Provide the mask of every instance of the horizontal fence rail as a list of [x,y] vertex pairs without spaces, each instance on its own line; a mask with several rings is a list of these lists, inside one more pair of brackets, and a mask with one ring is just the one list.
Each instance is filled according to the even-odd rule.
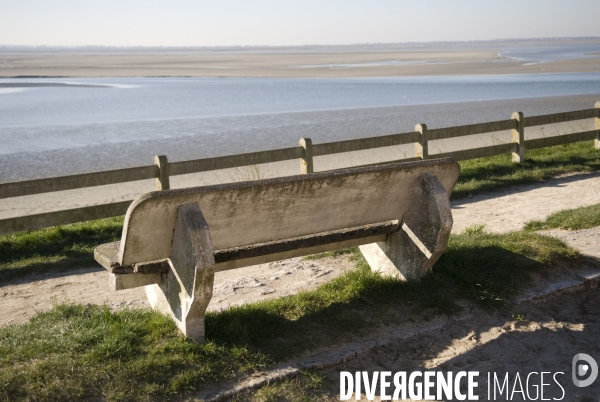
[[367,138],[319,144],[313,145],[313,156],[320,156],[341,153],[365,150],[376,148],[400,145],[418,142],[420,137],[419,133],[411,132],[410,133],[398,134]]
[[156,178],[159,178],[159,170],[157,166],[145,166],[131,168],[99,172],[42,179],[0,184],[0,199],[21,196],[68,190],[134,181]]
[[452,157],[457,160],[466,160],[479,158],[499,155],[509,153],[515,152],[517,148],[517,144],[513,143],[507,143],[487,147],[475,148],[450,152],[448,152],[431,155],[430,156],[431,159],[448,157]]
[[[312,144],[311,138],[302,138],[296,147],[169,163],[165,155],[156,155],[153,165],[58,177],[0,184],[0,199],[151,179],[156,179],[157,190],[170,189],[169,176],[188,174],[292,160],[300,160],[300,174],[309,174],[313,172],[313,157],[409,144],[414,144],[417,157],[371,164],[365,166],[424,159],[433,159],[451,156],[458,160],[465,160],[511,153],[514,162],[523,163],[526,149],[534,149],[583,141],[594,140],[595,149],[600,149],[600,102],[596,102],[594,109],[589,109],[536,116],[525,117],[519,112],[512,113],[512,119],[428,130],[426,124],[418,124],[413,132],[317,144]],[[15,217],[0,220],[0,234],[4,234],[123,215],[132,201],[121,202]],[[429,155],[427,142],[432,141],[508,130],[512,131],[512,142],[477,148],[459,150]],[[526,127],[560,123],[595,118],[595,129],[582,132],[525,140],[524,131]]]
[[504,120],[500,121],[476,124],[429,130],[428,131],[428,140],[435,140],[451,138],[478,134],[515,129],[516,127],[516,121],[511,119],[512,120]]
[[91,206],[59,211],[50,212],[5,219],[0,221],[0,233],[10,233],[61,225],[92,220],[124,215],[133,200],[123,201],[122,202]]
[[568,134],[557,136],[528,140],[525,141],[525,145],[526,149],[535,149],[577,142],[592,140],[598,138],[598,130],[597,130]]
[[553,124],[577,120],[592,118],[598,117],[598,109],[586,109],[577,111],[567,112],[546,115],[527,117],[524,118],[524,124],[526,127],[531,126],[535,126],[549,124]]
[[203,159],[188,161],[169,163],[169,170],[171,175],[179,175],[231,168],[284,161],[302,158],[304,154],[303,148],[298,147],[242,154]]

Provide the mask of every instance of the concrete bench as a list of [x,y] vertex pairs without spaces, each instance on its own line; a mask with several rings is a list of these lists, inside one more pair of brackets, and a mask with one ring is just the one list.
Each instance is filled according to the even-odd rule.
[[108,270],[112,289],[118,290],[144,286],[151,306],[169,315],[187,337],[199,342],[204,340],[204,315],[212,295],[214,272],[228,270],[348,247],[358,246],[373,270],[403,279],[416,279],[427,273],[446,248],[452,225],[452,217],[448,198],[460,173],[459,164],[451,158],[366,167],[255,181],[153,192],[141,196],[132,203],[126,214],[121,242],[100,245],[95,251],[95,259]]

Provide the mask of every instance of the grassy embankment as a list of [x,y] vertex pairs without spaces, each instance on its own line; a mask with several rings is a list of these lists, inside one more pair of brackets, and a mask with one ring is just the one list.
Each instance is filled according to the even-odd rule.
[[[207,315],[207,344],[198,345],[185,341],[169,320],[156,313],[142,310],[109,311],[106,307],[66,305],[36,315],[28,324],[0,328],[0,400],[55,400],[74,399],[100,395],[109,400],[142,400],[173,397],[199,388],[204,384],[268,366],[313,348],[339,343],[386,323],[392,317],[396,320],[430,316],[436,313],[451,314],[461,310],[456,300],[465,299],[485,310],[508,310],[513,297],[527,285],[531,271],[548,268],[560,260],[578,261],[578,253],[558,240],[526,231],[498,234],[485,233],[482,228],[473,228],[451,237],[448,249],[430,274],[417,283],[401,283],[372,274],[362,256],[355,250],[344,250],[356,261],[356,269],[312,291],[284,298],[261,302]],[[6,236],[0,239],[0,275],[8,277],[34,270],[70,267],[92,262],[90,256],[95,245],[118,239],[122,219],[114,218],[99,221]],[[595,154],[573,145],[531,155],[529,165],[523,167],[511,165],[508,158],[499,157],[462,163],[463,175],[457,187],[458,196],[541,179],[570,171],[593,171],[600,162]],[[263,394],[293,392],[298,383],[291,381],[274,388],[264,388]],[[302,387],[319,387],[320,378],[311,376]]]

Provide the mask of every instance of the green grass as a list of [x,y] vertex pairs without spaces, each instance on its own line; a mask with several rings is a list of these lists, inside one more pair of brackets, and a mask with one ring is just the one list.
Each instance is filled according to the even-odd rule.
[[548,179],[562,174],[576,172],[588,172],[600,169],[600,151],[595,149],[592,141],[576,143],[526,151],[525,163],[521,164],[511,163],[511,155],[502,155],[459,162],[461,166],[461,175],[451,197],[457,199],[464,198],[471,194],[497,190],[520,184],[526,184]]
[[[153,398],[166,399],[197,389],[208,383],[286,360],[307,350],[348,341],[379,326],[419,317],[426,318],[438,313],[452,314],[461,310],[456,300],[466,299],[483,309],[493,311],[509,311],[511,301],[529,282],[532,271],[549,267],[561,260],[577,261],[579,254],[558,240],[525,231],[502,234],[487,234],[481,226],[451,237],[448,248],[431,273],[418,282],[403,283],[373,274],[357,249],[351,250],[357,268],[312,291],[296,295],[233,308],[206,316],[206,345],[197,345],[183,339],[168,319],[156,313],[137,310],[110,311],[104,307],[70,305],[58,306],[49,312],[39,314],[28,324],[0,328],[0,400],[59,400],[101,396],[106,399],[139,401]],[[271,398],[265,390],[264,400]]]
[[98,266],[94,260],[93,253],[94,248],[101,244],[120,240],[122,231],[123,217],[116,217],[49,228],[0,236],[0,280],[5,280],[20,276],[27,273],[62,270],[76,267],[89,266]]
[[545,221],[531,221],[526,223],[525,230],[532,231],[558,228],[568,230],[576,230],[590,228],[600,226],[600,204],[596,204],[590,206],[567,210],[560,211],[551,215]]
[[0,401],[30,400],[53,401],[77,400],[98,396],[115,401],[146,400],[151,396],[164,398],[193,390],[199,383],[233,376],[238,373],[263,367],[271,361],[259,352],[250,352],[247,348],[221,345],[211,342],[201,345],[189,342],[180,336],[173,323],[163,315],[145,310],[126,310],[111,313],[106,307],[75,305],[60,305],[48,312],[36,315],[28,324],[0,328]]
[[486,310],[506,310],[510,305],[510,301],[530,284],[530,273],[538,269],[551,266],[560,261],[570,260],[575,261],[581,257],[577,251],[556,238],[524,231],[520,231],[498,234],[485,232],[483,226],[477,226],[466,229],[462,234],[450,237],[448,248],[434,268],[434,273],[452,280],[458,297],[466,299]]

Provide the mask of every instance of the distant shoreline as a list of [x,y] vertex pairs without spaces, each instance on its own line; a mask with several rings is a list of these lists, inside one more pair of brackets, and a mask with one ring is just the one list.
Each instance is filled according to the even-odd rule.
[[[59,78],[140,77],[281,78],[328,78],[479,75],[556,73],[575,72],[600,72],[600,44],[600,38],[573,39],[467,42],[329,46],[221,48],[147,48],[115,49],[81,48],[69,49],[0,47],[0,78]],[[499,55],[507,50],[519,49],[524,50],[544,48],[552,49],[561,48],[574,49],[584,46],[593,48],[581,54],[569,55],[570,60],[563,59],[549,62],[529,62]]]
[[232,45],[210,46],[111,46],[95,45],[73,46],[43,45],[10,45],[0,43],[0,51],[38,51],[42,50],[53,51],[72,50],[83,51],[186,51],[192,50],[211,51],[253,51],[319,49],[380,48],[387,48],[451,46],[462,46],[503,45],[526,44],[587,43],[596,43],[600,41],[600,36],[587,36],[585,37],[578,37],[504,38],[481,40],[446,41],[404,42],[388,42],[374,43],[334,44],[278,45]]
[[[63,79],[86,78],[241,78],[367,78],[398,77],[441,76],[510,75],[600,72],[600,55],[597,59],[564,60],[548,63],[538,63],[530,65],[525,65],[512,61],[497,62],[485,61],[469,63],[457,63],[450,65],[427,65],[391,67],[359,67],[342,69],[326,68],[316,68],[312,69],[304,68],[256,68],[245,66],[233,71],[219,70],[219,74],[215,74],[213,69],[200,67],[194,69],[190,68],[180,72],[171,70],[163,71],[154,71],[148,67],[132,66],[126,69],[117,69],[108,67],[96,68],[91,72],[86,66],[63,66],[52,69],[57,70],[54,74],[45,70],[28,71],[24,75],[22,70],[15,74],[11,71],[7,71],[0,68],[0,78],[21,80],[26,79]],[[28,67],[25,69],[30,70],[35,68]]]

